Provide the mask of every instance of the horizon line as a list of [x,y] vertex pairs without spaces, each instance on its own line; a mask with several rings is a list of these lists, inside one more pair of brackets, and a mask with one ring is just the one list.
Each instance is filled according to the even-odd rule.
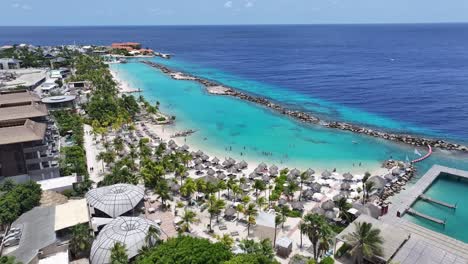
[[454,21],[455,22],[387,22],[365,23],[285,23],[281,24],[271,23],[245,24],[125,24],[120,25],[116,24],[99,24],[93,25],[89,24],[77,25],[69,24],[71,25],[0,25],[0,27],[155,27],[159,26],[163,27],[166,26],[170,27],[175,26],[297,26],[320,25],[381,25],[427,25],[434,24],[432,25],[441,24],[468,24],[468,21],[462,21],[458,22]]

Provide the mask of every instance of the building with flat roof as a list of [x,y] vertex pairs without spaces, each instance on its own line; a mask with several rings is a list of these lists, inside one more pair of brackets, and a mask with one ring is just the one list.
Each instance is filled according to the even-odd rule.
[[63,252],[68,252],[68,242],[71,238],[70,232],[70,228],[79,224],[89,223],[89,217],[88,210],[85,199],[79,200],[71,200],[64,204],[55,206],[41,207],[36,207],[20,216],[12,225],[13,228],[19,228],[21,232],[20,240],[17,246],[3,248],[2,255],[13,256],[19,261],[23,263],[38,263],[41,259],[45,259]]
[[5,70],[20,69],[20,65],[21,61],[16,59],[10,58],[1,58],[0,61],[0,70]]
[[46,70],[40,69],[16,69],[14,70],[0,70],[0,90],[7,90],[16,89],[19,85],[29,90],[32,90],[41,85],[46,79]]

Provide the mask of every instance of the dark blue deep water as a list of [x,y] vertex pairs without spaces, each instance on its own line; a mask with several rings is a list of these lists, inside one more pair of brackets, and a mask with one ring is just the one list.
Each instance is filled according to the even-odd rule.
[[284,97],[274,99],[306,108],[317,100],[334,104],[323,112],[335,118],[365,123],[366,114],[359,118],[353,118],[353,112],[347,116],[336,105],[383,117],[367,124],[390,129],[405,130],[454,139],[458,141],[468,141],[468,24],[422,24],[418,25],[318,25],[296,26],[217,26],[105,27],[0,27],[0,44],[29,43],[37,45],[80,44],[97,44],[108,45],[112,42],[123,41],[136,41],[155,50],[175,54],[174,60],[207,69],[215,69],[245,79],[269,85],[270,89],[287,90],[294,94],[302,96],[301,100]]

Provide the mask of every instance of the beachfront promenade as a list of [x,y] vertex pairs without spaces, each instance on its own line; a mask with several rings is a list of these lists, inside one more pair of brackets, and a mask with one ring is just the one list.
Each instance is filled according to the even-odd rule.
[[[393,260],[402,263],[468,263],[468,244],[440,233],[431,230],[411,222],[404,218],[395,216],[398,211],[403,215],[413,204],[431,185],[441,173],[454,175],[468,179],[468,171],[464,171],[437,165],[435,165],[414,185],[393,198],[392,203],[389,207],[389,213],[380,219],[387,223],[403,229],[407,231],[411,234],[411,238],[397,254]],[[408,253],[416,250],[419,254],[419,258],[415,259],[415,254]],[[406,259],[410,256],[413,259]]]

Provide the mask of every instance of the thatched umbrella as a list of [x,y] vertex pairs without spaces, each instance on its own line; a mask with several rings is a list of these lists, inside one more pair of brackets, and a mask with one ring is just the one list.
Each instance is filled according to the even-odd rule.
[[315,171],[312,169],[310,168],[305,171],[307,173],[305,174],[309,176],[309,177],[315,174]]
[[227,175],[230,179],[236,179],[237,177],[237,175],[231,173]]
[[248,184],[244,183],[242,185],[241,183],[239,187],[245,192],[251,191],[250,190],[250,186]]
[[198,165],[203,163],[202,159],[198,158],[194,160],[194,162],[197,166]]
[[303,192],[303,196],[309,199],[312,197],[315,192],[311,189],[308,189]]
[[207,173],[208,175],[212,176],[216,173],[215,172],[211,167],[210,169],[208,169]]
[[325,214],[325,210],[320,207],[316,207],[312,209],[311,212],[312,214],[316,214],[323,215]]
[[351,189],[351,185],[349,183],[345,182],[343,183],[342,183],[340,187],[341,187],[342,190],[350,190]]
[[263,181],[267,183],[270,181],[270,177],[268,175],[264,175],[262,178]]
[[253,171],[257,174],[259,174],[259,175],[264,173],[264,170],[262,168],[258,167]]
[[278,204],[281,205],[285,205],[287,203],[286,199],[282,198],[281,197],[278,201]]
[[205,154],[204,153],[201,157],[202,160],[204,161],[208,161],[209,160],[209,156]]
[[168,145],[172,145],[175,144],[175,141],[171,139],[171,140],[168,141]]
[[189,146],[185,144],[181,147],[182,150],[187,151],[189,150]]
[[218,163],[215,167],[217,169],[219,170],[224,168],[223,167],[223,166],[219,164]]
[[333,220],[331,219],[335,219],[337,214],[332,210],[327,210],[325,213],[325,217],[328,219]]
[[199,164],[198,163],[195,167],[196,170],[200,171],[204,169],[203,165]]
[[323,179],[329,179],[330,178],[332,174],[327,170],[325,170],[321,175]]
[[275,177],[279,174],[278,170],[271,170],[271,168],[269,172],[270,176],[274,176]]
[[232,207],[229,207],[225,209],[224,215],[227,217],[231,217],[235,215],[236,214],[236,210]]
[[231,165],[229,161],[226,159],[227,160],[223,161],[222,165],[225,167],[227,167]]
[[200,157],[201,156],[204,154],[203,151],[199,150],[196,152],[196,156]]
[[231,165],[234,165],[236,162],[233,158],[229,157],[228,160]]
[[344,173],[343,176],[344,180],[348,181],[352,181],[353,179],[353,175],[351,173],[347,172],[348,173]]
[[246,161],[242,160],[239,164],[241,169],[244,169],[248,167],[248,163]]
[[276,165],[272,165],[269,169],[270,173],[273,171],[278,171],[279,169]]
[[333,201],[338,201],[346,197],[342,194],[338,194],[333,197]]
[[216,157],[214,157],[211,162],[214,164],[217,164],[221,161]]
[[297,169],[296,168],[292,169],[289,173],[291,175],[297,176],[296,177],[300,175],[300,171]]
[[230,173],[237,173],[238,172],[237,168],[234,167],[236,166],[233,166],[228,169],[226,170]]
[[227,177],[224,173],[220,173],[217,175],[218,179],[223,180]]
[[179,184],[175,183],[173,185],[172,183],[171,190],[173,192],[179,192],[181,186]]
[[268,169],[266,164],[263,162],[259,164],[258,167],[259,168],[264,169],[262,170],[267,170]]
[[322,186],[318,183],[314,183],[311,185],[311,189],[315,192],[320,192]]
[[250,179],[255,179],[257,176],[257,174],[253,172],[249,174],[248,177]]
[[334,202],[331,200],[326,200],[328,201],[323,202],[321,206],[322,209],[327,210],[332,210],[335,206]]
[[302,211],[304,208],[304,206],[302,202],[296,201],[294,202],[292,202],[291,205],[292,209]]

